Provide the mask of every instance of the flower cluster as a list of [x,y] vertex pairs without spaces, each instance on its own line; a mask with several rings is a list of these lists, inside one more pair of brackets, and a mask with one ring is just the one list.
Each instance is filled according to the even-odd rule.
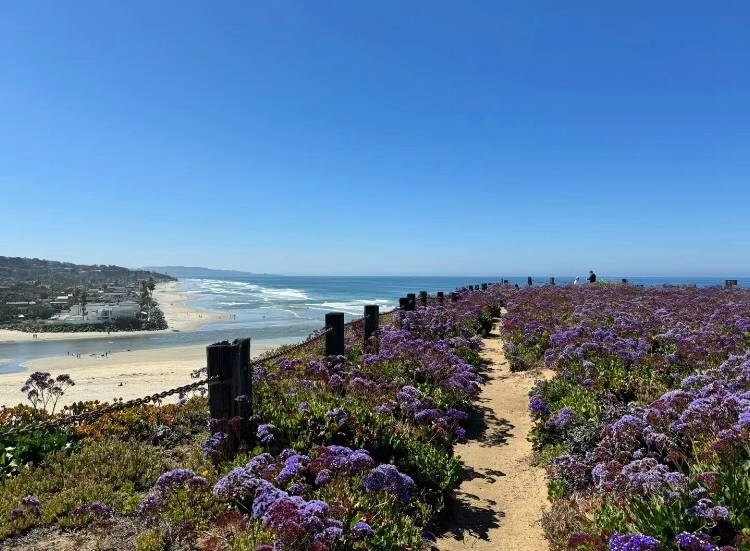
[[[301,495],[315,486],[324,486],[337,476],[352,476],[367,470],[375,463],[365,450],[354,450],[341,446],[318,446],[313,451],[314,459],[290,449],[285,450],[275,457],[267,453],[260,454],[249,461],[245,466],[235,468],[213,486],[214,494],[221,499],[233,501],[249,508],[253,518],[261,521],[263,528],[272,533],[285,546],[301,546],[305,543],[314,544],[315,549],[324,550],[336,544],[344,535],[343,522],[331,516],[328,504],[318,499],[305,500]],[[350,537],[355,540],[367,539],[374,533],[367,523],[362,522],[352,528]]]
[[138,510],[139,514],[147,520],[155,520],[162,511],[166,508],[171,497],[176,493],[183,490],[190,492],[204,490],[210,486],[209,481],[205,478],[194,473],[193,471],[185,469],[175,469],[164,473],[159,477],[150,493],[141,503]]
[[54,414],[58,400],[65,393],[65,389],[75,384],[71,377],[67,374],[61,374],[56,377],[52,377],[50,373],[44,372],[34,372],[29,377],[21,389],[31,403],[35,411],[38,410],[46,411],[48,407],[52,407],[49,413]]
[[21,499],[20,507],[13,508],[10,514],[11,520],[16,520],[25,517],[29,515],[40,516],[40,511],[41,503],[37,497],[32,495],[28,495]]
[[369,493],[385,492],[394,495],[404,502],[408,502],[415,487],[414,481],[408,476],[398,471],[395,466],[388,464],[382,464],[375,468],[366,476],[363,479],[365,490]]
[[[508,354],[519,363],[533,360],[555,370],[555,377],[535,386],[528,408],[536,423],[531,436],[539,450],[553,446],[558,455],[550,461],[551,486],[559,494],[578,494],[581,503],[593,503],[598,510],[589,535],[596,538],[605,527],[619,526],[621,531],[610,539],[610,549],[670,548],[711,550],[725,547],[750,529],[747,519],[737,504],[746,502],[750,495],[733,481],[749,476],[750,406],[750,291],[743,289],[673,287],[646,288],[619,286],[547,287],[517,290],[508,299],[503,328]],[[641,526],[651,526],[652,533],[634,534]],[[584,541],[587,534],[574,534],[569,541]],[[674,541],[675,525],[685,530]],[[676,519],[671,527],[668,514]],[[611,511],[625,511],[621,517]],[[663,517],[653,514],[664,510]]]

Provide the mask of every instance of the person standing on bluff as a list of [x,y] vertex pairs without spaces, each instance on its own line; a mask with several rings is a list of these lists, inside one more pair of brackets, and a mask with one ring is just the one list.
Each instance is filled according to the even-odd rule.
[[597,278],[596,274],[592,271],[590,271],[589,274],[588,279],[589,283],[595,283],[597,279]]

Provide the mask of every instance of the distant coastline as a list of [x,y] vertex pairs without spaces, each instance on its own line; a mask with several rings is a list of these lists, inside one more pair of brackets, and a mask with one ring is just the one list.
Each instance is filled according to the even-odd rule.
[[157,267],[142,268],[143,270],[156,271],[174,277],[181,279],[190,278],[209,278],[232,277],[257,276],[274,276],[279,274],[261,273],[223,269],[216,269],[201,267],[173,266],[161,266]]

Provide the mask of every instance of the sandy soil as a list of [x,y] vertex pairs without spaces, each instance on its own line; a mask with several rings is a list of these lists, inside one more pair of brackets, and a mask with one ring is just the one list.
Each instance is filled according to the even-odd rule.
[[[189,302],[193,297],[188,294],[180,292],[180,282],[159,283],[154,291],[154,296],[165,315],[169,326],[166,330],[149,332],[155,334],[175,331],[190,331],[198,329],[204,325],[219,321],[231,319],[231,315],[207,311],[190,306]],[[46,340],[97,339],[103,338],[110,339],[132,335],[132,332],[115,332],[108,334],[104,332],[74,332],[52,333],[38,333],[36,340],[31,333],[11,330],[0,330],[0,342],[13,342],[17,341],[34,342]]]
[[[60,400],[59,405],[85,400],[109,401],[117,396],[127,400],[191,383],[191,371],[206,365],[206,348],[202,345],[114,353],[106,357],[99,356],[78,358],[71,356],[40,358],[23,364],[27,371],[0,375],[0,405],[13,405],[26,400],[20,389],[32,371],[48,371],[53,377],[63,373],[70,374],[76,385],[69,388]],[[276,347],[281,343],[273,342],[252,342],[250,351],[254,356]]]
[[485,348],[482,354],[487,363],[485,376],[488,380],[479,398],[480,413],[473,420],[466,443],[456,446],[456,452],[465,462],[465,478],[446,514],[447,526],[437,545],[440,550],[547,551],[548,547],[540,524],[543,508],[547,505],[545,473],[543,469],[531,465],[532,447],[527,438],[532,425],[528,412],[528,393],[536,379],[551,376],[546,372],[526,372],[512,373],[504,356],[502,344],[496,325],[490,338],[485,339]]

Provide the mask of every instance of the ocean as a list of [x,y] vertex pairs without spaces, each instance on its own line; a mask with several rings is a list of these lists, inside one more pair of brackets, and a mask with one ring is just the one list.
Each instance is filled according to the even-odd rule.
[[[233,320],[206,325],[195,331],[151,334],[144,331],[115,339],[81,339],[69,341],[52,341],[0,343],[0,374],[22,370],[23,362],[40,357],[65,355],[69,352],[85,355],[99,353],[206,344],[247,336],[256,341],[285,343],[297,341],[323,326],[326,312],[335,311],[344,312],[347,319],[361,317],[365,304],[378,304],[382,311],[397,307],[399,297],[424,290],[432,294],[441,290],[447,292],[466,285],[498,281],[500,276],[300,276],[249,275],[245,276],[225,276],[220,279],[186,277],[181,280],[181,291],[194,296],[189,305],[233,315]],[[698,286],[723,285],[724,278],[663,277],[659,278],[633,277],[627,279],[634,284],[654,285],[673,284],[693,284]],[[526,285],[526,277],[503,277],[513,284]],[[558,285],[572,282],[573,276],[554,276]],[[550,276],[531,276],[536,284],[546,283]],[[750,287],[750,278],[737,278],[740,286]],[[601,280],[620,281],[621,277],[603,276]]]

